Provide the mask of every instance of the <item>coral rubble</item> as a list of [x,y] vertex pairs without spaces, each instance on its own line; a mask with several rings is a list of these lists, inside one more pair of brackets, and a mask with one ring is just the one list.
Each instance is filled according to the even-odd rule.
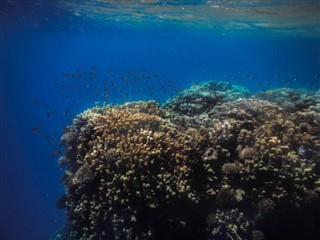
[[[65,155],[59,159],[59,163],[65,170],[62,180],[66,188],[64,199],[69,222],[66,228],[53,239],[73,240],[78,239],[226,239],[299,239],[300,235],[295,233],[307,232],[309,239],[316,239],[316,227],[319,223],[320,163],[320,113],[319,108],[320,94],[316,92],[305,93],[297,90],[277,90],[251,95],[246,89],[223,82],[207,82],[193,86],[169,101],[162,107],[153,101],[128,103],[118,106],[96,107],[79,114],[74,120],[72,125],[66,128],[61,140],[66,149]],[[302,225],[306,220],[315,227]],[[292,226],[300,226],[300,230],[291,230]]]

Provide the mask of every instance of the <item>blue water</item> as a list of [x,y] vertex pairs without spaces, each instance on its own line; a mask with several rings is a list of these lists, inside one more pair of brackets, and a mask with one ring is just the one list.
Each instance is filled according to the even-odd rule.
[[61,172],[57,165],[60,150],[59,139],[64,129],[76,114],[99,103],[122,103],[128,101],[154,99],[161,103],[188,87],[193,83],[208,80],[225,80],[242,85],[253,91],[285,87],[310,89],[315,90],[320,89],[320,35],[280,34],[258,30],[247,31],[215,30],[207,30],[182,27],[178,24],[164,24],[151,27],[147,27],[124,24],[102,23],[95,19],[75,19],[71,14],[45,2],[38,6],[36,1],[26,3],[1,3],[1,37],[0,134],[0,240],[47,239],[66,222],[65,213],[55,207],[56,200],[62,195],[63,187],[59,181]]

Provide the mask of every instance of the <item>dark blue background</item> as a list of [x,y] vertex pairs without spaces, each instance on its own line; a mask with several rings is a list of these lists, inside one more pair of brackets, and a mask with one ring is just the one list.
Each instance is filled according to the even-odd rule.
[[[59,156],[51,153],[61,148],[58,142],[64,128],[74,116],[89,107],[94,106],[96,101],[106,100],[110,103],[119,103],[130,100],[155,99],[161,102],[193,83],[205,80],[226,80],[243,85],[253,91],[282,87],[302,87],[315,90],[319,88],[320,50],[319,38],[287,36],[260,32],[203,31],[170,25],[138,27],[114,25],[97,21],[74,18],[50,5],[38,7],[29,3],[12,6],[1,4],[2,9],[9,6],[9,10],[1,16],[1,81],[0,90],[1,106],[0,135],[0,240],[46,239],[64,224],[65,220],[64,212],[55,208],[55,203],[64,190],[59,181],[61,171],[56,164]],[[80,73],[81,76],[71,77]],[[125,80],[119,79],[123,75]]]

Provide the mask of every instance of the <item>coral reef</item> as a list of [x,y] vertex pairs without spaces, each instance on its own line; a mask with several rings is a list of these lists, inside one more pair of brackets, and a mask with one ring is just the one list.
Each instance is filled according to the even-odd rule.
[[[307,92],[285,89],[251,95],[247,90],[224,82],[207,82],[193,86],[169,101],[162,108],[155,101],[143,102],[132,102],[117,106],[96,107],[79,114],[74,120],[72,125],[66,128],[60,142],[66,147],[65,155],[59,159],[59,163],[65,170],[62,180],[66,188],[66,192],[59,204],[66,207],[69,220],[67,228],[52,239],[74,240],[79,239],[220,239],[300,239],[303,235],[311,239],[317,239],[320,212],[319,208],[320,180],[320,113],[318,109],[320,97],[318,92]],[[307,221],[310,225],[301,224]]]
[[274,89],[259,93],[254,95],[255,98],[260,99],[267,100],[276,103],[282,107],[288,112],[306,111],[312,109],[320,113],[320,89],[316,92],[309,91],[302,89],[297,89],[283,88],[281,89]]
[[234,100],[240,98],[247,97],[250,95],[249,91],[244,88],[240,86],[233,85],[227,82],[222,82],[209,81],[193,85],[187,90],[182,92],[177,96],[173,98],[168,100],[163,107],[165,109],[179,114],[180,115],[185,115],[192,116],[207,112],[214,106],[227,101]]

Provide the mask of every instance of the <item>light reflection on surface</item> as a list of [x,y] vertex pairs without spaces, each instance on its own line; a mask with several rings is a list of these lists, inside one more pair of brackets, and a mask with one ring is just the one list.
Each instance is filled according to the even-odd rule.
[[95,1],[71,1],[63,0],[58,3],[60,7],[71,12],[75,16],[103,20],[109,22],[118,22],[120,23],[146,25],[155,24],[160,25],[164,23],[168,24],[182,24],[186,26],[196,26],[204,29],[221,28],[227,30],[256,29],[263,29],[275,31],[292,32],[299,33],[304,32],[308,33],[319,34],[320,24],[320,1],[285,1],[267,0],[233,1],[222,0],[218,1],[211,0],[207,1],[160,1],[152,0],[130,1],[121,0],[119,1],[101,0]]

